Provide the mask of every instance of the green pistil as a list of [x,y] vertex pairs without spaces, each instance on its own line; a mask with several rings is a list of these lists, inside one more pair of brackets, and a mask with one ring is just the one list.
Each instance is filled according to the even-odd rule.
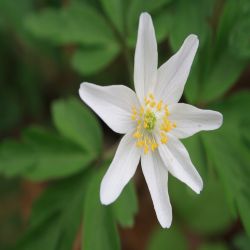
[[150,111],[146,112],[146,113],[144,117],[144,128],[149,131],[152,131],[154,129],[156,122],[156,118],[155,114],[151,111]]

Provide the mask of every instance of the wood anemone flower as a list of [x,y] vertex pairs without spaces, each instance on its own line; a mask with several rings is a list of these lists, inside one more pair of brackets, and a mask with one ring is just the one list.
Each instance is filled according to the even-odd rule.
[[199,194],[203,187],[202,179],[192,163],[188,153],[186,149],[179,139],[185,138],[203,130],[213,130],[219,128],[222,124],[223,117],[219,112],[208,110],[202,110],[188,104],[178,103],[183,93],[184,88],[199,42],[196,35],[189,35],[185,40],[179,51],[157,70],[158,61],[157,44],[151,16],[147,13],[142,13],[140,17],[134,64],[134,78],[135,92],[127,87],[122,85],[100,86],[85,82],[81,84],[79,92],[81,99],[100,116],[107,125],[114,131],[123,135],[113,160],[101,183],[100,196],[101,202],[106,205],[115,201],[134,174],[140,159],[143,173],[147,183],[158,219],[162,227],[170,227],[172,220],[172,210],[169,198],[167,185],[168,179],[168,173],[170,173]]

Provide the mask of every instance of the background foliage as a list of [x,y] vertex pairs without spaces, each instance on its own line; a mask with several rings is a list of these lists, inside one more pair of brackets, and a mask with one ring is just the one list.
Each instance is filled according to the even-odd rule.
[[[140,249],[155,250],[171,249],[224,250],[231,249],[250,250],[250,152],[249,116],[250,98],[249,86],[250,72],[250,4],[249,0],[107,0],[24,0],[18,1],[0,0],[0,175],[0,248],[22,250],[68,250],[73,249],[96,250]],[[170,193],[174,214],[173,226],[168,230],[162,230],[156,221],[149,195],[141,173],[129,184],[115,203],[107,207],[101,205],[99,199],[99,188],[101,179],[114,153],[112,145],[116,146],[117,138],[78,98],[78,86],[83,80],[103,84],[126,84],[132,88],[133,58],[139,15],[142,11],[148,11],[153,17],[159,48],[160,64],[175,52],[189,33],[196,33],[200,40],[200,46],[186,86],[183,101],[222,112],[224,116],[224,123],[221,129],[207,133],[203,132],[183,141],[205,182],[205,189],[199,197],[174,178],[170,178]]]

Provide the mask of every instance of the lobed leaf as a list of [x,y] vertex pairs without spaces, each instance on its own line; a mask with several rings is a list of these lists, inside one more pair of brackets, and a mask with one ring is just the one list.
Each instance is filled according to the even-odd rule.
[[111,207],[108,207],[101,204],[99,194],[101,179],[104,174],[103,168],[92,176],[88,186],[86,195],[84,213],[83,234],[82,249],[87,250],[116,250],[120,249],[119,237]]
[[106,14],[120,33],[123,33],[124,31],[124,10],[123,12],[124,6],[124,2],[121,0],[100,0],[100,2]]
[[100,153],[102,145],[102,134],[100,126],[94,115],[89,110],[83,103],[78,100],[74,98],[67,98],[69,99],[55,101],[52,106],[52,117],[55,125],[58,130],[62,135],[76,143],[92,155],[96,156]]
[[115,218],[120,225],[124,227],[132,227],[134,224],[134,217],[135,215],[138,211],[138,204],[137,197],[134,184],[130,181],[130,182],[124,189],[122,193],[117,200],[112,206],[112,210]]
[[211,160],[225,188],[227,198],[231,208],[231,211],[235,214],[238,212],[245,227],[246,231],[250,234],[249,212],[250,206],[249,180],[250,176],[249,163],[249,151],[246,143],[245,142],[245,136],[242,130],[245,124],[249,124],[248,110],[250,97],[249,92],[240,92],[220,103],[219,103],[213,107],[223,113],[224,117],[224,124],[221,129],[215,131],[208,136],[202,135],[204,143]]
[[109,64],[110,64],[113,59],[119,54],[120,50],[120,48],[115,44],[108,44],[110,45],[104,47],[90,48],[87,47],[78,49],[74,54],[71,63],[72,63],[72,67],[81,74],[86,75],[90,75],[95,73],[103,69]]
[[19,250],[24,250],[33,249],[40,250],[44,249],[51,250],[66,250],[71,249],[81,222],[82,210],[84,205],[85,189],[89,176],[90,172],[84,172],[84,174],[76,176],[60,181],[46,190],[34,205],[30,219],[30,224],[22,239],[21,238],[14,249]]
[[109,26],[106,21],[94,8],[89,5],[85,3],[75,3],[70,4],[66,9],[55,9],[49,8],[44,10],[40,13],[33,14],[28,17],[25,22],[26,27],[33,35],[37,37],[59,45],[77,43],[75,44],[91,45],[95,44],[96,45],[109,44],[110,42],[115,40],[114,35],[112,30]]
[[95,159],[95,155],[92,155],[73,142],[58,135],[36,127],[27,129],[23,134],[22,142],[10,141],[6,141],[0,145],[0,172],[7,176],[15,176],[20,175],[32,180],[44,180],[62,177],[71,175],[85,168]]
[[221,183],[215,179],[211,177],[206,179],[203,179],[204,183],[204,187],[201,194],[197,195],[190,189],[171,177],[169,180],[170,190],[170,196],[172,199],[174,207],[176,212],[180,217],[187,225],[191,229],[196,232],[203,235],[215,235],[225,230],[232,224],[233,220],[228,208],[228,207]]

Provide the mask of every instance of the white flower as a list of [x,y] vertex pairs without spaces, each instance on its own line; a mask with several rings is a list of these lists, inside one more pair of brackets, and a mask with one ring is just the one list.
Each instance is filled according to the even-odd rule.
[[118,133],[125,134],[121,140],[114,158],[102,181],[100,193],[101,202],[106,205],[115,201],[134,174],[141,158],[142,170],[148,186],[153,202],[157,217],[162,227],[170,227],[172,219],[172,210],[169,198],[167,185],[169,172],[178,179],[186,184],[198,194],[202,190],[203,184],[201,177],[193,165],[186,149],[179,139],[188,137],[202,130],[213,130],[219,128],[222,123],[222,114],[209,110],[202,110],[188,104],[178,103],[181,97],[199,42],[197,36],[189,35],[184,42],[179,51],[157,70],[158,61],[157,46],[153,24],[149,14],[143,13],[140,18],[134,65],[134,81],[136,93],[127,87],[122,85],[100,86],[85,82],[81,84],[79,92],[81,99],[95,111],[112,130]]

